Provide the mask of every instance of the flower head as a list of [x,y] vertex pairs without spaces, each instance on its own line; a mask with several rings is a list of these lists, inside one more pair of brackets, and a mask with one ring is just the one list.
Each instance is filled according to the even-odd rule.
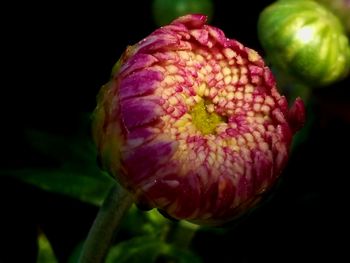
[[174,218],[187,220],[201,224],[219,224],[227,221],[250,209],[273,184],[280,174],[288,158],[288,152],[293,134],[302,125],[304,118],[304,105],[299,98],[289,110],[286,99],[277,91],[273,75],[256,52],[235,40],[228,39],[220,29],[205,24],[207,16],[199,15],[187,15],[177,19],[169,25],[160,28],[135,45],[128,48],[114,68],[111,80],[101,89],[94,115],[94,138],[101,156],[103,166],[119,179],[122,185],[132,192],[139,203],[158,208]]

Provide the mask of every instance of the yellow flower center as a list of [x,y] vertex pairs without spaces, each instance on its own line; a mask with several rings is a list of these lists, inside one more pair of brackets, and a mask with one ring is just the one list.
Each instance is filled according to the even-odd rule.
[[217,113],[213,112],[209,112],[212,104],[207,100],[201,100],[194,106],[190,113],[192,117],[192,121],[196,128],[204,135],[210,134],[214,134],[216,129],[217,125],[225,121],[224,117],[218,115]]

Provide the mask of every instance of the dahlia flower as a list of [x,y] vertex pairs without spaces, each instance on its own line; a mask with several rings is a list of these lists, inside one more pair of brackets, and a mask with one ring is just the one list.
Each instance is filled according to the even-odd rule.
[[121,184],[132,193],[139,204],[158,209],[175,219],[183,219],[199,224],[217,225],[228,221],[240,215],[256,204],[264,193],[275,183],[287,161],[289,148],[293,135],[301,126],[304,120],[304,103],[298,98],[289,110],[286,98],[279,94],[273,75],[257,52],[244,46],[236,40],[228,39],[220,29],[206,24],[206,15],[186,15],[175,20],[170,24],[160,28],[138,43],[128,47],[112,71],[112,79],[100,90],[97,107],[94,112],[93,134],[102,162],[103,167],[116,177]]

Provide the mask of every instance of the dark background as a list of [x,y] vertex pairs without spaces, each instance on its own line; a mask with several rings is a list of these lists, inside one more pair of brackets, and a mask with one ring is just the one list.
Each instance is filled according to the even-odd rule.
[[[26,129],[37,129],[69,136],[79,128],[79,116],[85,112],[91,112],[95,105],[95,97],[101,85],[108,81],[110,70],[127,45],[137,42],[157,28],[152,19],[150,0],[144,1],[114,1],[121,3],[107,4],[99,2],[78,5],[64,4],[60,2],[27,6],[20,4],[8,8],[4,38],[4,83],[1,89],[1,164],[3,168],[24,167],[48,163],[45,157],[33,152],[23,135]],[[308,138],[295,149],[274,197],[261,209],[235,227],[227,229],[229,234],[220,236],[202,231],[194,238],[193,249],[206,262],[253,262],[262,261],[277,262],[302,261],[315,262],[325,258],[330,262],[336,262],[341,258],[349,258],[349,252],[346,247],[348,240],[348,221],[345,215],[349,207],[348,198],[348,185],[350,154],[350,80],[348,78],[329,87],[314,90],[311,96],[310,112],[313,120]],[[49,193],[9,177],[1,177],[0,185],[0,262],[35,262],[36,253],[36,238],[38,227],[46,232],[60,261],[64,263],[76,243],[85,237],[96,213],[96,208],[61,195]],[[222,29],[227,35],[264,54],[257,38],[256,27],[258,16],[262,9],[272,1],[248,1],[214,1],[215,9],[212,24]]]

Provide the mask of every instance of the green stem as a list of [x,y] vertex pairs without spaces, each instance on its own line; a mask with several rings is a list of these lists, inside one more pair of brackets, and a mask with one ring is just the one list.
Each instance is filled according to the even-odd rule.
[[122,219],[132,204],[134,200],[131,194],[117,184],[115,184],[109,192],[101,207],[84,244],[82,252],[79,261],[81,263],[102,263],[105,258],[115,234]]
[[199,226],[188,222],[186,221],[180,221],[176,223],[171,223],[173,224],[168,234],[168,242],[173,244],[177,247],[179,248],[186,249],[191,245],[192,240],[195,235],[197,230],[198,230]]

